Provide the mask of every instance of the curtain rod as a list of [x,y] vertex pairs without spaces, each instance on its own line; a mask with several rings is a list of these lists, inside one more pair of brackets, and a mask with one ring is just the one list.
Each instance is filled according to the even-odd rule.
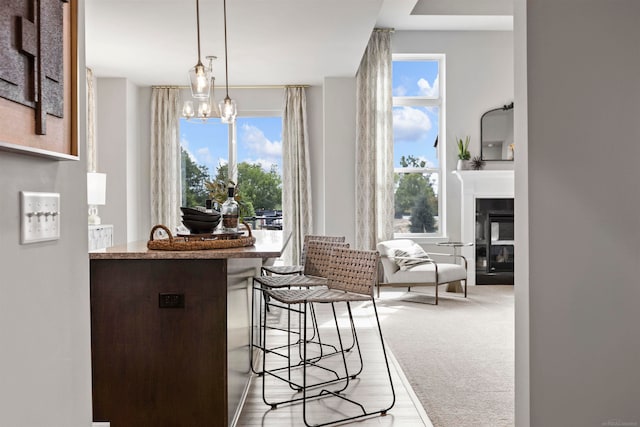
[[[262,85],[260,86],[229,86],[230,89],[271,89],[294,88],[307,88],[312,85]],[[191,87],[187,85],[152,85],[151,88],[164,89],[188,89]]]

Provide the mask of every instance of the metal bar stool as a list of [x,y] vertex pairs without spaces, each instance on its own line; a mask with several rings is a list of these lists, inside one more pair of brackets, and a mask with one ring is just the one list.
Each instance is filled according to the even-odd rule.
[[[266,366],[266,351],[263,355],[263,400],[274,408],[283,403],[303,401],[303,420],[306,426],[325,426],[379,414],[384,416],[395,403],[395,393],[379,320],[373,292],[377,276],[379,256],[378,251],[364,251],[345,248],[335,248],[332,252],[329,279],[326,288],[298,289],[272,289],[263,291],[275,300],[288,305],[300,305],[304,321],[302,329],[303,337],[301,344],[303,348],[302,366],[303,366],[301,397],[279,402],[268,402],[265,396],[265,377],[269,375],[276,376]],[[346,303],[352,328],[355,328],[350,303],[365,301],[371,304],[375,317],[391,393],[391,403],[383,408],[368,409],[361,403],[342,392],[346,390],[352,377],[349,373],[334,304],[341,302]],[[331,304],[345,373],[341,387],[337,390],[331,390],[323,386],[336,382],[331,380],[321,383],[307,384],[307,367],[312,364],[307,357],[306,323],[308,307],[320,303]],[[332,396],[349,402],[358,408],[359,413],[351,416],[347,415],[325,422],[311,424],[307,418],[307,404],[310,400]],[[266,346],[266,334],[263,338]],[[353,338],[357,341],[357,335]],[[310,394],[311,389],[315,390]]]
[[[252,325],[250,329],[250,340],[251,344],[250,359],[251,370],[258,375],[262,375],[262,370],[257,370],[254,365],[254,349],[270,352],[278,355],[287,360],[286,364],[283,368],[290,369],[292,365],[290,352],[291,342],[286,344],[267,349],[263,344],[262,332],[258,344],[254,343],[255,313],[255,296],[257,291],[261,299],[259,314],[261,321],[264,315],[265,321],[259,322],[259,333],[263,328],[278,329],[288,332],[291,330],[291,312],[300,313],[289,307],[273,303],[262,293],[266,289],[289,289],[293,287],[304,288],[326,286],[331,252],[334,247],[349,247],[348,243],[330,240],[316,240],[308,239],[303,275],[262,276],[256,276],[252,279],[254,284],[252,293],[251,312]],[[287,328],[279,328],[267,325],[266,316],[269,307],[277,307],[286,311],[288,324]],[[314,335],[310,340],[316,339],[317,326],[314,313],[310,310]],[[324,348],[328,346],[323,343],[318,335],[317,343],[320,347],[320,358],[325,355]],[[337,347],[329,345],[331,354],[338,352]],[[288,348],[286,354],[278,352],[284,348]],[[293,345],[300,344],[300,338]],[[299,354],[303,351],[300,346]],[[298,322],[299,327],[302,322]]]

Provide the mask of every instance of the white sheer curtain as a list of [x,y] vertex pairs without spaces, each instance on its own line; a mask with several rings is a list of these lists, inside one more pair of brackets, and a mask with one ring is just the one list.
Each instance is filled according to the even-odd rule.
[[370,39],[357,73],[356,174],[356,247],[362,249],[375,249],[377,242],[393,238],[394,193],[393,188],[393,145],[392,122],[392,91],[391,72],[392,60],[390,44],[391,29],[375,29]]
[[181,180],[179,126],[179,88],[152,88],[151,123],[151,205],[152,225],[162,224],[168,227],[174,234],[180,221],[179,209],[181,198]]
[[87,172],[97,172],[97,151],[95,141],[95,97],[93,71],[89,68],[86,68],[87,105]]
[[283,118],[283,189],[282,193],[283,205],[283,227],[284,235],[288,236],[291,232],[291,238],[285,250],[283,257],[286,263],[298,263],[302,246],[304,235],[311,234],[312,229],[310,172],[308,153],[308,139],[305,89],[301,87],[287,87],[285,91],[285,102]]

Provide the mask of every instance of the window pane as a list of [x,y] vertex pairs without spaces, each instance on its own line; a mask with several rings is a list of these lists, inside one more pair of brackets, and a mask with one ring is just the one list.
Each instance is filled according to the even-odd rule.
[[281,228],[282,222],[282,117],[243,117],[237,119],[237,146],[238,180],[239,190],[246,208],[245,215],[265,218],[257,220],[252,225],[256,228],[266,227],[273,229]]
[[439,80],[439,69],[437,60],[427,60],[423,61],[393,61],[392,74],[393,96],[418,96],[432,98],[438,98],[440,93]]
[[244,162],[254,164],[259,164],[265,171],[269,171],[273,168],[277,169],[278,176],[282,175],[282,117],[243,117],[237,119],[237,155],[238,163]]
[[181,117],[180,122],[182,157],[182,206],[204,206],[208,195],[204,183],[214,177],[221,166],[228,164],[228,126],[215,119],[204,122],[197,120],[187,120]]
[[438,185],[438,173],[396,173],[394,177],[395,181],[395,200],[394,233],[439,233]]
[[423,107],[397,106],[393,109],[394,164],[394,168],[405,167],[418,167],[439,168],[438,150],[436,142],[439,132],[439,107]]

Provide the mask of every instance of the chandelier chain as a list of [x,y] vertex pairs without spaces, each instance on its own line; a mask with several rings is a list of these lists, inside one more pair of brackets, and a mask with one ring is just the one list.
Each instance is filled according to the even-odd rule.
[[223,6],[224,28],[224,32],[225,54],[225,77],[226,97],[228,98],[228,61],[227,38],[227,23],[226,4],[226,0],[223,0]]
[[197,38],[198,58],[198,64],[201,64],[201,57],[200,36],[200,29],[199,8],[199,0],[196,0],[196,7],[197,27]]

